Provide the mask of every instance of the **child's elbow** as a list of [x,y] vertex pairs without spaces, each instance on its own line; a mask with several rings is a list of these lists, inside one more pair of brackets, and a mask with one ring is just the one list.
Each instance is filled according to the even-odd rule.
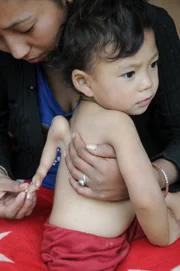
[[69,136],[70,134],[70,127],[68,121],[64,117],[60,116],[57,116],[53,118],[51,126],[51,130],[50,130],[53,137],[53,138],[58,140],[58,141],[63,139]]
[[148,238],[151,244],[156,245],[154,246],[164,247],[169,246],[172,242],[170,240],[170,236],[168,235],[167,237],[163,235],[162,237],[154,238]]

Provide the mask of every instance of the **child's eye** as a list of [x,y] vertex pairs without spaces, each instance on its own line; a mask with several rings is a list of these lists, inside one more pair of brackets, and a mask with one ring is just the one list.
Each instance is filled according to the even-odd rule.
[[136,73],[133,71],[131,72],[129,72],[123,75],[124,78],[130,78]]
[[151,68],[155,68],[158,64],[158,60],[156,61],[151,64]]

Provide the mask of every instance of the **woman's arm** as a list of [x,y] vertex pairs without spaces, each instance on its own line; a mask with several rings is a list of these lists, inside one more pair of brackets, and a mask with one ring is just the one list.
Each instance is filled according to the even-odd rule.
[[[8,81],[6,71],[8,67],[7,59],[4,53],[0,52],[0,166],[2,167],[0,170],[0,218],[17,219],[23,218],[25,216],[30,215],[35,205],[36,201],[36,194],[32,195],[31,199],[25,200],[26,196],[25,191],[29,184],[23,184],[12,180],[11,163],[10,144],[8,135],[9,121],[9,107],[8,94],[7,83]],[[6,170],[2,170],[3,167]],[[8,174],[7,176],[6,171]]]
[[[165,172],[168,178],[169,185],[173,184],[178,178],[179,174],[177,167],[171,162],[165,159],[160,158],[160,159],[155,160],[154,162],[162,168]],[[165,188],[166,185],[164,177],[160,170],[159,170],[156,168],[154,168],[154,172],[157,180],[159,184],[162,189]]]
[[7,83],[5,79],[6,73],[5,75],[6,67],[4,64],[5,59],[4,58],[4,54],[0,52],[0,166],[2,166],[11,176],[11,171],[10,154],[10,150],[8,134],[9,116],[9,109],[8,98]]

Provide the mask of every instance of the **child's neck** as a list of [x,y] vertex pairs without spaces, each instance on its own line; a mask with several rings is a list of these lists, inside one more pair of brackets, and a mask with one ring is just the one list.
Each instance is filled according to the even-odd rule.
[[97,103],[94,97],[89,97],[83,94],[80,94],[79,101],[84,100],[82,101],[87,101]]

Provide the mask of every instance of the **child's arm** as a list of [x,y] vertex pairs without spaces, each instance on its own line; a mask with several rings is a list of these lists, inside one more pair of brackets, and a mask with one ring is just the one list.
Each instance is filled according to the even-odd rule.
[[53,119],[51,126],[49,130],[46,143],[43,150],[40,162],[40,164],[37,170],[27,191],[27,197],[29,197],[29,194],[39,188],[44,178],[54,162],[56,157],[57,152],[57,148],[60,147],[62,151],[67,147],[70,141],[70,130],[68,121],[63,117],[62,116],[58,116]]
[[130,199],[140,224],[150,242],[156,245],[163,246],[169,244],[170,240],[169,228],[168,213],[167,207],[158,183],[155,177],[153,169],[149,159],[142,145],[133,122],[128,115],[118,112],[113,111],[108,113],[108,118],[106,118],[106,122],[108,125],[107,141],[114,147],[117,157],[120,170],[128,188]]

